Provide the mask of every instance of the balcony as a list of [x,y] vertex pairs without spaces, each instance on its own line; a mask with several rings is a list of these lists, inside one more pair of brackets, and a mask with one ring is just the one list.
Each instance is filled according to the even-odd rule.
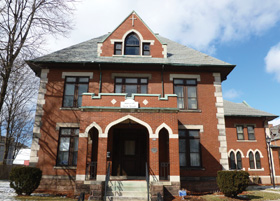
[[127,97],[127,93],[99,93],[97,96],[93,93],[84,93],[82,100],[82,106],[79,108],[83,111],[94,110],[94,111],[113,110],[117,110],[121,111],[126,110],[131,110],[141,112],[147,111],[168,112],[174,112],[178,111],[177,104],[177,94],[167,94],[163,97],[159,94],[134,94],[133,93],[131,97]]

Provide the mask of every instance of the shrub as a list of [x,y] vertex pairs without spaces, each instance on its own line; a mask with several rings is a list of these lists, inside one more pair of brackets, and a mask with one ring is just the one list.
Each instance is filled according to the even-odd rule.
[[221,191],[222,192],[223,192],[225,196],[230,197],[235,197],[239,194],[243,192],[249,184],[249,173],[245,171],[218,171],[217,180],[217,184]]
[[22,195],[24,193],[25,195],[29,195],[39,186],[42,175],[42,171],[38,168],[32,167],[14,167],[10,173],[10,187],[14,189],[18,195]]

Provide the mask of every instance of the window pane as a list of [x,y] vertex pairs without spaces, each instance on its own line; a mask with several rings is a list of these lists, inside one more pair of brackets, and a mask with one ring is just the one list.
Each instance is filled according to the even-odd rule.
[[139,46],[139,41],[138,37],[134,34],[129,34],[131,35],[127,36],[126,41],[126,45],[133,46]]
[[191,153],[190,156],[190,166],[197,166],[195,167],[200,166],[200,157],[199,153]]
[[79,84],[78,89],[78,95],[82,95],[82,94],[87,92],[88,90],[88,84]]
[[78,96],[78,98],[77,107],[81,107],[82,103],[82,96]]
[[182,98],[180,97],[184,97],[183,92],[183,86],[175,86],[174,88],[175,94],[178,96],[176,97]]
[[74,151],[78,151],[78,143],[79,139],[80,138],[76,137],[74,139],[74,148],[73,146]]
[[184,99],[182,98],[177,98],[177,105],[179,109],[184,109]]
[[232,169],[236,169],[235,156],[233,152],[231,152],[230,155],[230,168]]
[[188,109],[197,109],[197,100],[192,98],[190,99],[189,97],[188,102]]
[[255,136],[254,133],[249,133],[248,135],[248,139],[251,140],[255,140]]
[[179,152],[181,153],[185,153],[186,151],[186,140],[184,139],[180,139],[179,142]]
[[115,93],[122,93],[122,85],[115,85]]
[[150,50],[150,44],[148,43],[144,43],[143,45],[143,49],[146,50]]
[[66,82],[76,82],[76,77],[66,77]]
[[69,151],[70,142],[70,138],[68,137],[61,137],[60,140],[60,145],[59,150],[62,151]]
[[197,152],[195,153],[199,152],[199,139],[190,139],[190,152],[192,153]]
[[120,50],[115,50],[115,55],[121,55],[122,53],[122,51]]
[[89,78],[85,78],[81,77],[79,78],[79,82],[89,82]]
[[194,131],[190,130],[189,133],[189,137],[199,137],[199,132],[198,131]]
[[74,133],[75,135],[79,135],[79,129],[75,129]]
[[196,80],[186,80],[186,84],[189,85],[196,85]]
[[147,79],[141,79],[141,83],[147,83],[148,82]]
[[143,55],[150,55],[150,51],[143,51]]
[[126,47],[125,52],[126,55],[139,55],[139,47]]
[[125,81],[125,83],[137,83],[137,79],[135,78],[126,78]]
[[116,49],[121,50],[122,46],[122,43],[116,43],[115,46]]
[[248,126],[248,128],[247,126],[248,132],[252,133],[250,132],[254,132],[254,128],[252,126]]
[[242,161],[240,152],[238,152],[237,155],[237,169],[242,169]]
[[61,134],[64,135],[71,135],[71,129],[66,128],[62,128],[61,130]]
[[122,78],[116,78],[116,83],[122,83]]
[[73,107],[74,96],[65,96],[64,99],[63,106],[66,107]]
[[76,166],[77,164],[77,156],[78,152],[74,152],[73,155],[73,161],[72,165]]
[[126,94],[127,92],[128,96],[131,96],[132,93],[137,93],[137,85],[126,85],[125,92]]
[[249,154],[249,157],[250,169],[255,169],[254,159],[253,154],[251,151]]
[[243,133],[243,128],[244,127],[240,126],[235,127],[237,128],[237,132],[239,133]]
[[186,160],[186,153],[179,153],[180,166],[186,166],[187,165]]
[[58,164],[61,165],[68,165],[69,152],[59,152],[58,157]]
[[174,79],[174,84],[183,84],[184,82],[184,80],[176,79]]
[[256,167],[257,169],[261,169],[261,163],[260,156],[259,152],[256,152],[255,156],[256,160]]
[[139,93],[146,94],[147,94],[147,85],[141,85],[141,92]]
[[196,98],[197,97],[196,92],[196,87],[188,87],[188,97]]
[[184,130],[179,130],[179,137],[186,137],[186,131]]
[[66,84],[65,89],[65,95],[74,95],[75,88],[75,84]]

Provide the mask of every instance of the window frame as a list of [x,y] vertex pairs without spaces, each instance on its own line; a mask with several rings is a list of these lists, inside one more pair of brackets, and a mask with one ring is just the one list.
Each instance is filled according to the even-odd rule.
[[[201,143],[200,130],[190,129],[179,129],[179,134],[181,130],[182,131],[185,133],[185,136],[180,136],[180,133],[179,136],[179,140],[181,139],[185,139],[185,152],[182,153],[185,153],[186,165],[187,166],[181,166],[180,162],[179,160],[180,168],[202,168],[202,158]],[[199,140],[198,151],[199,152],[191,152],[190,148],[190,140],[192,139],[197,139]],[[198,153],[199,155],[199,166],[191,166],[191,153]],[[196,131],[198,135],[197,137],[193,136],[190,136],[189,133],[191,131]],[[180,152],[180,147],[179,149],[179,154]]]
[[[87,93],[89,89],[90,76],[65,76],[64,87],[62,103],[62,107],[65,108],[76,108],[81,107],[78,105],[79,93],[79,85],[82,84],[87,84]],[[73,106],[65,106],[65,97],[70,95],[66,95],[66,88],[67,84],[74,84],[74,89],[73,102]],[[75,78],[76,80],[75,82],[67,81],[67,78]],[[82,78],[88,78],[88,81],[86,82],[80,82],[81,77]]]
[[[77,157],[76,155],[76,160],[74,164],[74,153],[75,151],[77,155],[78,154],[78,150],[76,151],[74,150],[75,142],[75,138],[78,138],[78,144],[79,146],[79,132],[78,133],[78,134],[75,134],[76,129],[77,130],[79,131],[79,127],[61,127],[59,130],[59,136],[57,150],[56,162],[56,166],[77,166]],[[63,164],[63,163],[59,161],[60,152],[67,152],[65,151],[60,151],[61,139],[62,137],[69,138],[70,138],[69,142],[68,153],[68,164]],[[70,134],[62,134],[62,130],[65,129],[71,129]]]
[[[115,42],[114,45],[114,55],[122,55],[122,49],[123,43],[121,42]],[[121,46],[120,49],[116,47],[118,46],[116,45],[120,45]],[[115,53],[118,51],[120,51],[120,54]]]
[[[255,156],[253,152],[251,150],[249,153],[249,165],[250,169],[255,169],[256,168],[255,165]],[[253,158],[250,157],[251,155],[252,157]]]
[[[174,78],[173,81],[173,93],[176,94],[175,91],[175,87],[178,86],[183,86],[183,97],[178,97],[178,94],[177,97],[177,107],[181,110],[198,110],[198,101],[197,84],[197,79],[192,79],[186,78],[188,79],[182,78]],[[189,99],[195,98],[193,97],[189,97],[188,94],[188,88],[190,87],[195,87],[195,91],[196,95],[195,99],[196,103],[196,107],[194,108],[189,108]],[[182,99],[183,101],[184,106],[183,108],[179,108],[179,104],[178,103],[179,99]],[[176,84],[174,83],[178,80],[184,81],[183,82],[183,84]],[[195,81],[195,84],[190,84],[186,83],[189,81]]]
[[[236,153],[233,151],[231,151],[229,155],[229,164],[230,170],[242,170],[243,168],[242,159],[242,155],[240,151],[237,151]],[[233,155],[233,160],[232,158]]]
[[[135,94],[148,94],[148,90],[149,78],[147,77],[115,77],[114,80],[114,93],[118,93],[116,91],[116,85],[121,85],[121,93],[127,93],[128,95],[129,97],[129,95],[126,91],[126,86],[129,85],[137,85],[137,93]],[[126,79],[137,79],[137,83],[126,83]],[[145,86],[146,84],[146,93],[142,93],[142,91],[141,86]],[[142,79],[146,79],[146,83],[142,83],[141,80]],[[117,79],[122,79],[122,81],[121,82],[117,82]],[[136,93],[131,93],[131,95],[134,94]]]
[[[150,43],[146,42],[143,42],[142,45],[142,55],[145,56],[150,56]],[[145,50],[144,46],[147,45],[148,45],[149,49],[148,47],[148,50]],[[144,54],[147,53],[149,54]]]
[[[238,125],[236,126],[237,140],[245,140],[244,135],[244,126],[242,125]],[[242,129],[242,133],[239,133],[238,131],[238,127],[241,127]],[[244,139],[240,139],[239,137],[239,134],[242,134],[242,138]]]
[[[141,53],[141,41],[139,37],[136,33],[132,32],[133,33],[128,34],[125,39],[124,42],[124,55],[140,55]],[[131,35],[135,35],[139,42],[139,43],[138,47],[137,45],[127,45],[128,36],[129,38]],[[127,54],[127,47],[131,47],[138,48],[138,54]]]

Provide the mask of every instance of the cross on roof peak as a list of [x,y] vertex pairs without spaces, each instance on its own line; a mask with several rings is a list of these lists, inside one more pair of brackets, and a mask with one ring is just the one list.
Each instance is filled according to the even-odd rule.
[[134,26],[134,20],[136,20],[138,19],[134,17],[135,13],[132,13],[132,18],[129,19],[132,20],[132,26]]

